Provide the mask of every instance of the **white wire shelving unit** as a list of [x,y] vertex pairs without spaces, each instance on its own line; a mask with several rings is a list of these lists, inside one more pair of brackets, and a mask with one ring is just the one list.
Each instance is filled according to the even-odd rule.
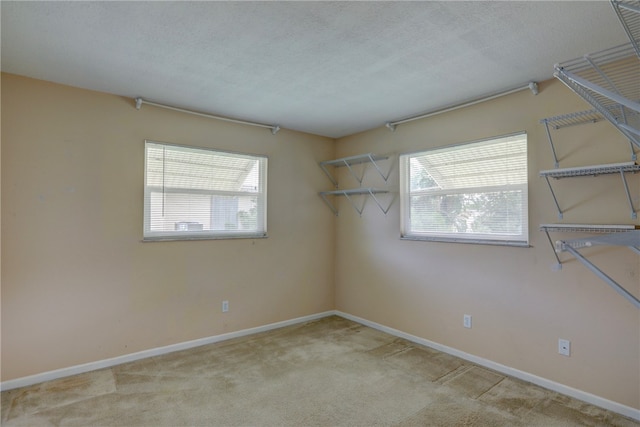
[[[550,189],[560,218],[563,214],[549,178],[557,179],[582,176],[593,176],[605,174],[620,174],[630,207],[632,220],[637,218],[625,174],[640,172],[640,165],[636,164],[636,152],[640,147],[640,0],[611,0],[612,5],[630,39],[628,43],[554,65],[554,75],[595,109],[546,118],[539,121],[545,125],[554,160],[555,169],[539,172],[545,178]],[[598,245],[625,246],[640,256],[640,225],[553,224],[540,224],[540,230],[546,233],[557,261],[557,270],[561,269],[562,263],[558,254],[566,251],[640,310],[640,300],[584,256],[579,250]],[[556,130],[575,125],[597,122],[605,118],[629,140],[632,157],[632,162],[569,168],[560,168],[550,129]],[[554,245],[549,233],[568,233],[572,232],[587,233],[589,237],[556,241]]]
[[[361,185],[364,179],[367,165],[371,163],[382,179],[387,182],[391,172],[391,167],[385,172],[382,167],[381,162],[389,159],[389,156],[380,156],[370,153],[319,162],[319,165],[335,187],[335,190],[319,192],[323,200],[337,217],[339,213],[335,203],[330,200],[335,196],[344,196],[361,216],[366,204],[367,198],[372,198],[376,204],[384,214],[387,214],[393,201],[386,207],[376,195],[381,194],[389,193],[389,190],[370,187],[364,187],[349,189],[339,189],[338,181],[333,172],[335,168],[346,167],[353,178]],[[362,198],[362,202],[358,203],[357,198]],[[360,165],[363,167],[359,168],[355,165]]]

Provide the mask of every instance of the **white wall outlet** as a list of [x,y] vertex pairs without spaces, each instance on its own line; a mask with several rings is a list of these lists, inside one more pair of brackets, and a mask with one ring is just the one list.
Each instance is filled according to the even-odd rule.
[[463,318],[463,324],[465,328],[471,328],[472,326],[472,316],[470,315],[465,314]]
[[571,344],[569,340],[563,339],[559,339],[558,342],[558,350],[559,354],[566,356],[570,356],[570,352]]
[[229,301],[225,300],[223,301],[222,302],[222,312],[228,312],[229,310]]

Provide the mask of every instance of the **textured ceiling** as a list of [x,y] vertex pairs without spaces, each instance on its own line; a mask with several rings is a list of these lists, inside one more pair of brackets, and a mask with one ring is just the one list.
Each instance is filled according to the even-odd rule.
[[628,41],[610,3],[602,1],[576,2],[116,2],[1,2],[2,71],[130,97],[137,97],[209,113],[269,124],[335,138],[380,126],[385,123],[536,81],[552,78],[553,64]]

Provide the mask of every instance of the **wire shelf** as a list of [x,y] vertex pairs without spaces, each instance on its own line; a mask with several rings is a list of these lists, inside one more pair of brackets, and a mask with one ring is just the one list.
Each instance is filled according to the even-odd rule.
[[563,168],[539,171],[540,177],[552,177],[557,179],[569,177],[586,176],[593,176],[607,174],[634,172],[640,172],[640,166],[633,162],[628,162],[622,163],[577,167],[571,168]]
[[640,229],[640,226],[635,225],[609,224],[540,224],[540,231],[549,232],[576,232],[600,234],[605,233],[609,233],[626,232],[631,230]]
[[619,246],[636,247],[640,247],[640,230],[635,229],[619,233],[606,234],[599,236],[592,236],[584,238],[560,241],[556,242],[556,250],[563,251],[568,247],[577,249],[599,245]]
[[[540,119],[540,123],[545,125],[546,132],[554,160],[554,167],[559,168],[559,162],[553,138],[550,129],[557,130],[573,126],[599,122],[606,118],[596,109],[589,110],[576,112]],[[614,104],[606,108],[618,123],[623,118],[619,115],[624,111],[620,104]],[[634,150],[633,142],[629,141],[629,145],[631,154],[631,160],[635,161],[637,156]]]
[[614,125],[638,147],[640,146],[640,59],[631,43],[622,45],[591,54],[555,65],[554,75],[580,96],[592,105],[600,114]]
[[610,0],[618,16],[620,21],[631,41],[635,49],[638,56],[640,57],[640,1],[636,0]]
[[347,157],[337,159],[324,161],[320,162],[321,165],[338,167],[359,164],[374,161],[384,160],[388,159],[388,156],[377,156],[371,153]]
[[355,210],[361,215],[363,213],[366,201],[366,197],[359,206],[351,196],[367,196],[372,198],[376,204],[384,214],[388,214],[392,201],[386,208],[376,196],[376,194],[390,193],[388,190],[373,188],[356,188],[354,189],[345,189],[319,192],[318,194],[322,197],[323,200],[336,216],[338,216],[338,209],[326,196],[343,196],[347,198]]
[[[554,243],[551,238],[550,233],[574,233],[603,234],[624,233],[635,230],[639,230],[640,226],[636,225],[630,225],[626,224],[622,225],[618,224],[540,224],[540,231],[544,232],[553,250],[554,255],[557,261],[554,269],[558,270],[562,269],[562,261],[557,253],[562,252],[562,245],[565,241],[557,241]],[[583,244],[581,247],[588,246]]]
[[594,109],[560,115],[542,119],[541,118],[540,123],[549,125],[552,129],[558,130],[567,127],[590,123],[595,123],[604,119],[604,118],[597,110]]
[[357,188],[355,189],[333,190],[329,191],[325,191],[318,193],[322,196],[331,195],[342,195],[340,196],[356,195],[375,194],[382,193],[386,193],[389,191],[373,188]]
[[560,206],[554,190],[549,179],[550,178],[560,179],[561,178],[587,176],[594,176],[606,174],[619,174],[622,180],[623,186],[626,194],[630,209],[631,219],[637,218],[637,214],[633,205],[633,200],[631,196],[625,174],[629,172],[640,172],[640,166],[633,162],[598,165],[557,169],[539,171],[540,176],[545,178],[555,203],[558,213],[558,217],[562,219],[564,213]]
[[[322,161],[319,164],[321,168],[335,186],[338,187],[338,183],[337,180],[327,167],[347,167],[351,176],[357,180],[361,185],[364,178],[364,169],[367,163],[371,163],[385,182],[388,180],[390,172],[384,173],[377,162],[389,159],[389,156],[377,156],[371,153],[367,153],[365,154],[341,158],[332,160]],[[361,174],[356,173],[356,172],[352,167],[352,165],[364,164]]]

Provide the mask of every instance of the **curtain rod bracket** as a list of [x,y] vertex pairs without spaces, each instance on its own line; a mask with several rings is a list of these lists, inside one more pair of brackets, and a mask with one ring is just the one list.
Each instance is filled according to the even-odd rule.
[[396,125],[391,123],[392,122],[388,122],[384,125],[392,132],[394,132],[396,129]]
[[538,84],[537,82],[531,81],[528,85],[529,89],[532,91],[533,95],[538,95],[539,91]]
[[138,98],[135,98],[136,105],[136,109],[139,110],[140,110],[143,101],[141,97],[136,97]]
[[281,129],[279,125],[274,125],[271,129],[271,133],[274,135],[276,135],[279,130]]

